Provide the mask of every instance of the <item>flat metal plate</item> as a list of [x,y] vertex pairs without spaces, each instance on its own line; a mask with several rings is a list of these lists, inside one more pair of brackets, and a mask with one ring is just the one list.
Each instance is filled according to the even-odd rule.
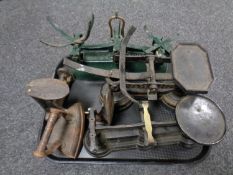
[[226,129],[225,118],[223,113],[220,109],[214,102],[209,99],[205,97],[199,96],[186,96],[181,99],[181,101],[177,104],[176,109],[176,118],[179,125],[183,132],[192,139],[198,143],[208,145],[215,144],[219,142],[223,137],[225,133]]
[[43,78],[41,79],[37,79],[32,81],[28,84],[26,88],[27,92],[28,95],[39,99],[46,100],[55,100],[63,98],[69,93],[69,86],[64,82],[60,80],[49,78]]
[[172,59],[173,75],[174,79],[178,86],[187,92],[193,92],[206,93],[213,80],[213,76],[208,56],[207,52],[202,48],[198,45],[194,44],[178,44],[176,48],[172,51]]

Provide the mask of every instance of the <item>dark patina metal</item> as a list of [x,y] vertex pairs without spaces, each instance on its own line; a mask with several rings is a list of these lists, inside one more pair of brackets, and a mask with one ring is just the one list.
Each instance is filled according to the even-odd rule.
[[208,55],[206,51],[198,45],[194,44],[178,44],[174,50],[172,52],[173,77],[177,84],[179,86],[189,93],[207,93],[210,86],[213,80],[213,76],[210,64]]
[[177,104],[176,109],[176,115],[177,121],[180,127],[185,134],[192,139],[198,143],[208,145],[215,144],[219,142],[223,137],[225,133],[226,129],[225,122],[225,118],[223,113],[216,104],[212,101],[205,97],[199,96],[186,96],[181,99],[181,101]]
[[[42,41],[44,44],[55,47],[73,46],[70,55],[64,58],[58,68],[53,79],[42,79],[34,80],[27,85],[27,93],[39,102],[46,112],[45,124],[40,141],[34,155],[39,158],[53,153],[57,150],[65,157],[76,159],[79,155],[83,142],[87,152],[94,157],[103,157],[115,151],[134,149],[146,150],[169,145],[181,145],[186,148],[193,149],[197,144],[208,145],[215,144],[223,138],[226,129],[224,115],[215,103],[205,97],[194,95],[200,93],[207,93],[213,80],[213,76],[207,52],[197,44],[179,44],[172,50],[170,38],[157,37],[151,34],[145,25],[144,29],[147,35],[152,41],[152,46],[136,46],[128,43],[136,29],[133,25],[125,34],[125,20],[117,14],[109,19],[110,41],[106,43],[88,45],[84,43],[90,36],[94,21],[94,15],[90,18],[85,35],[80,34],[68,35],[49,19],[51,26],[69,41],[65,44],[53,44]],[[97,81],[100,86],[99,94],[87,99],[79,98],[67,104],[67,96],[72,99],[69,88],[73,86],[78,81]],[[140,116],[140,122],[125,124],[113,124],[114,119],[118,117],[118,112],[124,111],[133,104],[137,106],[134,112]],[[157,113],[153,110],[157,102],[164,103],[168,108],[176,111],[174,119],[166,121],[156,121]],[[116,21],[120,22],[117,28],[112,25]],[[76,94],[82,93],[78,87],[75,91]],[[85,89],[85,93],[90,93],[91,88]]]

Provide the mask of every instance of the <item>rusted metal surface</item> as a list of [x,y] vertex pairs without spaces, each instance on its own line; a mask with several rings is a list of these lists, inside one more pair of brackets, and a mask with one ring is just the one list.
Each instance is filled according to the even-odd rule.
[[[55,108],[50,108],[50,109],[47,122],[41,138],[36,150],[33,153],[34,156],[41,158],[53,153],[55,150],[59,148],[62,153],[66,156],[70,158],[76,158],[80,151],[82,144],[82,140],[84,133],[85,122],[85,118],[84,111],[81,104],[80,103],[76,103],[69,107],[70,108],[64,110],[60,110]],[[60,116],[62,119],[59,120]]]
[[139,102],[132,97],[131,96],[127,91],[126,84],[126,57],[125,59],[126,52],[126,48],[130,38],[136,30],[137,29],[133,26],[131,26],[126,35],[123,39],[121,44],[120,57],[119,63],[120,83],[120,89],[123,95],[130,99],[133,102],[137,103]]
[[101,90],[100,100],[102,103],[103,107],[101,112],[103,119],[108,123],[106,124],[111,125],[114,113],[114,99],[112,91],[109,85],[109,84],[105,83],[107,84],[104,84]]
[[97,157],[102,157],[107,155],[114,151],[129,149],[135,149],[140,148],[141,150],[150,148],[148,147],[162,146],[182,143],[188,147],[193,145],[193,141],[183,136],[182,133],[178,127],[176,121],[156,122],[152,121],[153,131],[153,136],[157,141],[150,145],[146,144],[145,137],[145,133],[143,129],[145,123],[140,123],[128,125],[106,126],[96,126],[94,133],[95,133],[95,137],[91,139],[90,135],[91,131],[87,132],[87,134],[84,139],[84,145],[87,150],[92,156]]
[[[145,62],[148,57],[153,57],[155,58],[155,62],[158,63],[169,63],[171,62],[171,58],[167,56],[159,55],[148,54],[138,55],[133,55],[127,54],[126,57],[127,61],[130,62],[136,62],[140,61]],[[113,57],[114,61],[119,62],[119,54],[114,54]]]
[[180,87],[186,91],[186,92],[201,93],[206,93],[208,90],[213,80],[213,76],[210,64],[208,55],[206,51],[198,45],[194,44],[178,44],[174,50],[172,52],[172,59],[173,73],[174,79]]
[[36,150],[33,153],[34,156],[39,158],[44,157],[48,154],[46,154],[46,149],[49,139],[50,136],[53,130],[55,124],[58,118],[59,117],[60,117],[62,113],[64,113],[65,112],[60,110],[53,108],[50,109],[49,117],[47,121],[46,126],[43,133],[40,141],[38,145]]
[[118,81],[114,81],[108,78],[106,78],[106,82],[109,86],[112,92],[113,99],[114,103],[114,110],[117,111],[121,111],[128,108],[132,103],[132,101],[122,94],[121,90],[120,92],[119,81],[117,80]]
[[69,91],[69,89],[68,85],[64,82],[60,80],[48,78],[45,78],[41,79],[37,79],[30,82],[27,86],[27,94],[32,97],[43,100],[55,100],[63,98],[68,95]]
[[160,100],[164,103],[164,104],[173,109],[175,109],[176,106],[179,101],[181,100],[182,96],[183,96],[185,95],[180,92],[174,91],[171,92],[167,93],[161,96]]
[[52,154],[57,150],[58,150],[61,145],[62,145],[63,135],[64,129],[65,131],[67,121],[66,120],[64,115],[62,115],[62,116],[58,118],[57,122],[55,124],[52,132],[49,138],[48,143],[46,149],[46,155],[48,155]]
[[148,57],[148,61],[149,63],[147,65],[148,72],[150,72],[150,79],[148,79],[148,83],[150,83],[150,88],[149,86],[147,94],[148,96],[148,100],[157,100],[157,96],[158,86],[156,80],[155,66],[154,61],[155,63],[155,58],[153,57]]
[[66,68],[62,67],[63,68],[59,68],[57,71],[57,74],[59,78],[59,80],[66,82],[67,85],[70,85],[72,82],[74,78],[73,77]]
[[114,107],[116,111],[122,111],[126,109],[130,106],[132,105],[132,101],[131,101],[120,92],[122,91],[117,90],[119,91],[113,91],[114,105],[116,107]]
[[[85,72],[96,75],[108,78],[114,78],[118,79],[120,78],[119,73],[119,69],[106,70],[104,69],[96,68],[84,65],[73,61],[67,58],[64,58],[63,63],[63,64],[69,68],[74,69],[78,71]],[[150,75],[148,72],[134,73],[126,72],[126,79],[129,80],[144,80],[150,77]],[[172,81],[173,79],[173,77],[171,73],[156,73],[156,80],[168,80]]]
[[94,110],[93,108],[89,108],[88,111],[89,109],[89,135],[86,136],[89,138],[90,147],[90,151],[95,152],[97,148],[95,147],[97,147],[96,143],[97,145],[96,138],[96,133],[95,128],[96,122]]
[[[81,146],[81,142],[84,132],[85,121],[84,116],[84,111],[79,103],[75,104],[67,109],[63,109],[62,105],[64,101],[64,99],[67,95],[69,91],[68,83],[69,85],[73,79],[66,69],[62,68],[58,70],[58,76],[60,80],[54,79],[42,79],[34,80],[27,85],[27,90],[28,94],[41,104],[47,112],[48,116],[45,128],[37,148],[33,153],[34,156],[41,158],[53,153],[57,149],[60,147],[63,154],[71,158],[75,158],[79,152]],[[60,120],[58,119],[61,117],[66,120],[65,124],[62,119]],[[51,134],[52,136],[50,140]]]
[[[65,111],[57,120],[54,125],[54,127],[51,127],[50,132],[51,130],[51,134],[48,141],[44,142],[45,147],[43,150],[43,156],[40,157],[43,157],[53,153],[57,150],[60,150],[62,154],[63,154],[67,157],[72,158],[76,158],[78,155],[82,146],[82,141],[84,133],[85,123],[85,117],[83,108],[81,104],[80,103],[76,103],[67,109]],[[41,140],[42,140],[43,136],[42,136]],[[45,129],[44,132],[46,131]]]
[[83,106],[79,103],[76,103],[74,104],[66,110],[66,114],[65,118],[67,122],[66,125],[66,127],[63,132],[62,138],[62,142],[60,150],[66,156],[70,158],[76,158],[79,154],[82,146],[82,142],[84,134],[85,126],[85,118]]
[[[34,156],[39,157],[43,157],[51,153],[51,150],[47,150],[47,145],[51,134],[56,123],[56,122],[61,115],[65,114],[65,112],[62,108],[62,106],[60,106],[59,101],[60,100],[64,99],[68,94],[69,93],[69,89],[68,85],[64,82],[60,80],[52,79],[49,78],[45,79],[39,79],[31,81],[27,86],[27,93],[37,101],[38,101],[48,114],[48,117],[45,128],[40,141],[38,145],[36,150],[33,153]],[[50,149],[54,149],[54,147],[58,147],[59,143],[55,144],[53,144],[54,146]]]

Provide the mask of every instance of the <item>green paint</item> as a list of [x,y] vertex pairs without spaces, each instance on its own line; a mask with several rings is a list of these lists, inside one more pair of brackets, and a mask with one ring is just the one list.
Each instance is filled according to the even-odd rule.
[[[113,28],[113,36],[110,41],[106,43],[87,45],[85,43],[77,44],[71,44],[72,48],[69,57],[73,60],[80,63],[93,67],[100,68],[108,70],[113,69],[118,69],[118,63],[114,62],[113,57],[114,53],[119,55],[121,45],[121,41],[123,37],[121,34],[121,29],[120,25],[117,27]],[[165,39],[162,37],[155,36],[148,32],[146,25],[144,28],[150,39],[152,39],[152,46],[148,46],[130,45],[127,48],[127,54],[132,55],[139,55],[152,54],[156,52],[162,55],[166,55],[166,56],[170,55],[171,49],[172,48],[170,39]],[[140,61],[135,61],[131,62],[126,62],[126,71],[131,72],[146,72],[146,66],[144,62]],[[64,38],[70,42],[73,42],[83,36],[79,33],[75,34],[72,36],[68,34],[61,29],[55,24],[52,22],[51,18],[47,17],[48,21],[55,30],[61,34]],[[104,78],[78,71],[74,70],[73,73],[76,78],[81,79],[100,80]],[[156,71],[161,72],[166,72],[167,68],[167,64],[155,64]],[[90,21],[92,26],[94,21]]]

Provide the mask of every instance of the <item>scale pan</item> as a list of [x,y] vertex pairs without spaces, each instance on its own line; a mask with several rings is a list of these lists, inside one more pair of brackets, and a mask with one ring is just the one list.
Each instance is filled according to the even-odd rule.
[[226,130],[226,126],[225,119],[223,112],[221,110],[214,102],[207,98],[202,96],[198,96],[190,95],[191,96],[186,96],[182,98],[179,102],[176,107],[176,118],[179,125],[182,131],[190,138],[198,143],[206,145],[210,145],[218,143],[222,139],[224,135]]

